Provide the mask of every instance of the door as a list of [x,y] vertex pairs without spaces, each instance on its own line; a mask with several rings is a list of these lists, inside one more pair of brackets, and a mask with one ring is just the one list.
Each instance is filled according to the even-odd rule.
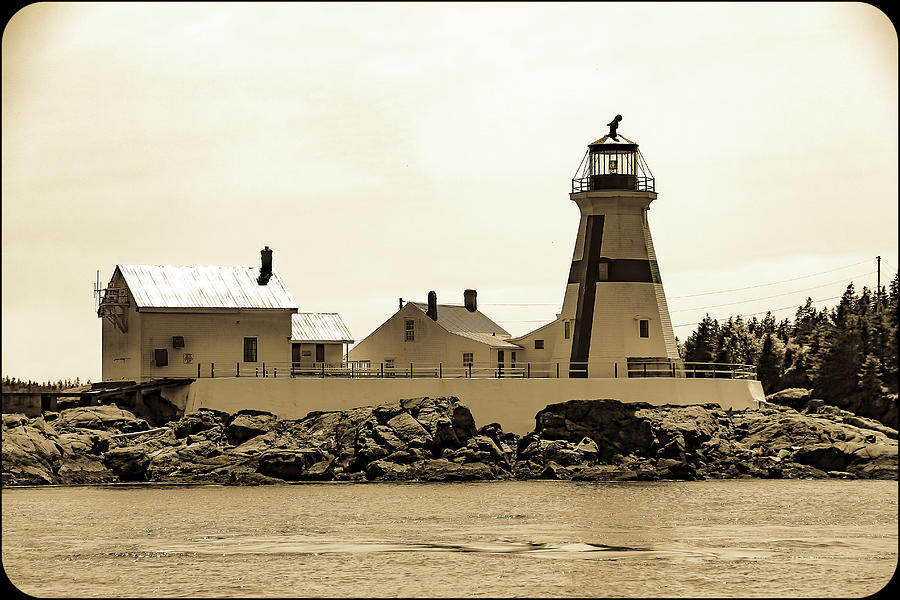
[[503,371],[505,356],[504,350],[497,350],[497,367],[498,377],[503,377]]
[[325,344],[316,344],[315,349],[315,359],[316,363],[325,363]]
[[301,356],[301,344],[292,344],[292,368],[296,369],[300,366]]

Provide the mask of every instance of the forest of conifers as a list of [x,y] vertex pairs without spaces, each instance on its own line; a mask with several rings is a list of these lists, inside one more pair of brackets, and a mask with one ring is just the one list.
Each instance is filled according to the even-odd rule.
[[898,383],[898,278],[896,273],[888,288],[882,287],[878,293],[865,287],[859,292],[850,283],[836,307],[817,310],[809,299],[797,311],[794,318],[778,321],[769,313],[762,319],[743,320],[739,315],[721,323],[707,315],[679,347],[682,358],[690,362],[723,362],[755,365],[766,394],[796,387],[812,389],[816,397],[827,401],[844,400],[853,397],[863,400],[875,400],[887,394],[896,394]]

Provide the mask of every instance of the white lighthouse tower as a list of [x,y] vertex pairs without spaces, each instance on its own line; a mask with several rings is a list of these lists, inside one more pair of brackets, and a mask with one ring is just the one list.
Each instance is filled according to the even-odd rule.
[[672,376],[679,367],[680,362],[649,228],[647,214],[651,202],[657,198],[654,179],[635,142],[616,133],[621,116],[617,115],[609,125],[610,133],[590,144],[572,184],[571,199],[580,208],[581,216],[565,296],[561,318],[570,321],[571,334],[559,350],[569,355],[558,357],[569,361],[569,377]]

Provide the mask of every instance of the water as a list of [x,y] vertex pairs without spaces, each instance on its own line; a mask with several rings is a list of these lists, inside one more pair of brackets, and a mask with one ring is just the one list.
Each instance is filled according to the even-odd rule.
[[297,597],[301,596],[406,597],[414,596],[781,597],[861,597],[878,591],[892,578],[898,558],[898,487],[894,481],[793,480],[732,480],[726,481],[594,483],[544,481],[436,484],[315,484],[251,487],[191,486],[128,486],[7,489],[2,491],[2,562],[8,578],[21,590],[33,596],[78,597]]

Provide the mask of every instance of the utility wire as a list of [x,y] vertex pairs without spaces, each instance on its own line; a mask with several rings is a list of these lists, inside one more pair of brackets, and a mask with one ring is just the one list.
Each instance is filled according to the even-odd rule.
[[848,268],[854,266],[870,262],[870,260],[868,259],[853,264],[808,275],[793,278],[774,282],[749,286],[738,288],[687,295],[672,297],[669,299],[676,299],[710,295],[743,290],[769,286],[811,277]]
[[881,261],[885,266],[891,267],[891,271],[892,270],[896,272],[898,270],[896,266],[894,266],[888,261],[886,261],[882,256]]
[[[821,288],[840,283],[847,282],[847,279],[839,280],[817,286],[770,296],[714,305],[684,309],[672,310],[672,313],[693,311],[739,304],[743,304],[751,302],[785,296]],[[870,272],[856,275],[852,277],[862,277],[875,274],[875,270]]]
[[[764,314],[770,312],[774,313],[782,310],[795,309],[800,308],[796,305],[789,306],[752,313],[737,315],[742,317],[747,316],[747,317],[752,316]],[[843,295],[828,298],[813,300],[811,301],[814,303],[841,298]],[[696,323],[691,323],[675,325],[672,327],[681,327],[701,324],[698,322]]]
[[550,319],[541,319],[539,320],[498,320],[494,322],[501,323],[532,323],[539,322],[548,323],[554,321]]
[[561,306],[561,303],[484,303],[481,305],[488,306]]

